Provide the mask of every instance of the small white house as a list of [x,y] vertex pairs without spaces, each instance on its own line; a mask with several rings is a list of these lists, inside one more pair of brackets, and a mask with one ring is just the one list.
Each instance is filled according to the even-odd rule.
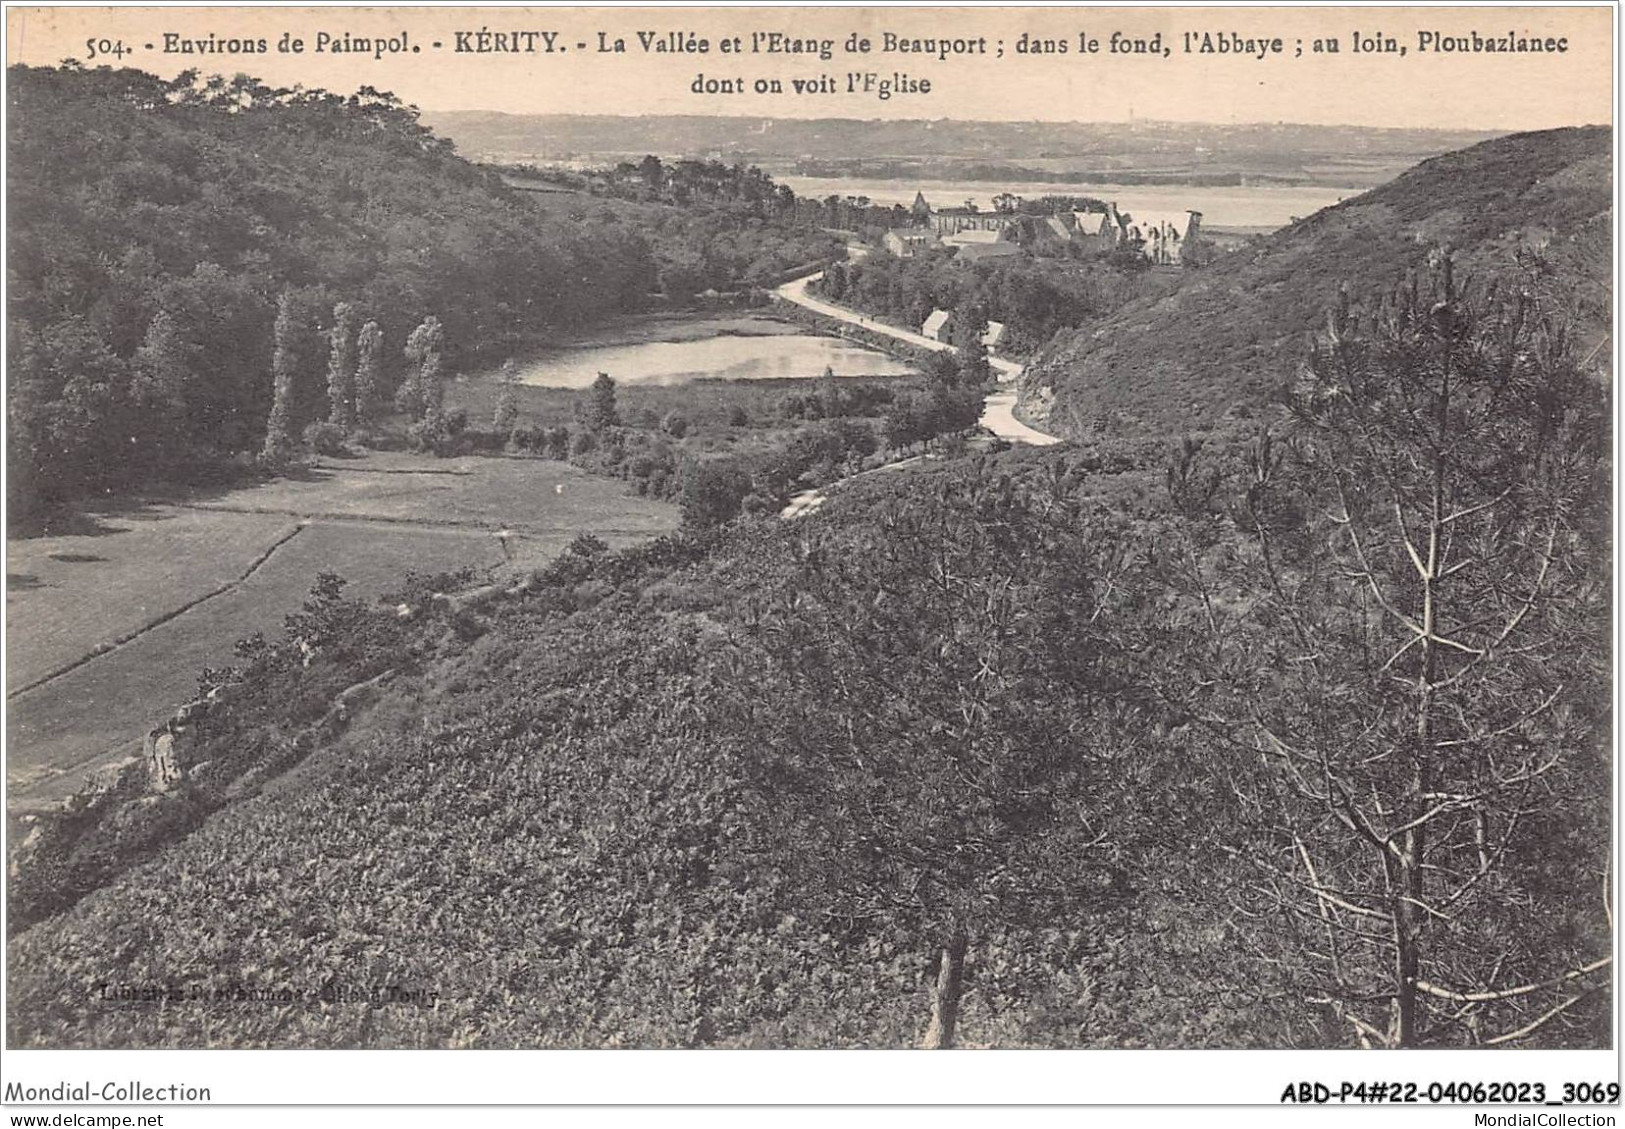
[[1183,261],[1185,248],[1198,236],[1203,214],[1193,210],[1182,212],[1133,212],[1128,236],[1141,241],[1141,252],[1155,263],[1165,265],[1177,264]]
[[934,309],[922,325],[921,330],[921,335],[936,341],[943,342],[948,342],[948,332],[947,327],[951,317],[950,311]]
[[990,320],[981,339],[983,346],[991,353],[996,351],[1004,339],[1006,331],[1005,323]]

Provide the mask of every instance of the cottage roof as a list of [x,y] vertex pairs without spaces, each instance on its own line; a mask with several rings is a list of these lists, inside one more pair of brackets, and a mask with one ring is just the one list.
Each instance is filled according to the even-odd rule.
[[1110,228],[1111,220],[1107,213],[1099,212],[1073,212],[1073,216],[1077,231],[1080,235],[1097,236]]
[[956,258],[961,262],[972,262],[984,259],[1019,255],[1021,251],[1018,245],[1008,242],[976,242],[959,245]]
[[989,349],[995,348],[1002,340],[1006,331],[1005,323],[990,320],[987,324],[987,329],[982,336],[982,345]]
[[943,237],[943,243],[953,246],[964,246],[974,244],[993,244],[998,242],[1003,235],[1003,231],[998,229],[983,230],[979,229],[973,229],[958,232]]
[[922,325],[921,332],[924,336],[935,338],[939,335],[951,316],[949,311],[938,309],[934,309]]
[[1171,230],[1179,240],[1185,237],[1190,221],[1190,212],[1156,212],[1136,210],[1130,213],[1132,217],[1131,226],[1138,228],[1145,239],[1152,239],[1154,231]]

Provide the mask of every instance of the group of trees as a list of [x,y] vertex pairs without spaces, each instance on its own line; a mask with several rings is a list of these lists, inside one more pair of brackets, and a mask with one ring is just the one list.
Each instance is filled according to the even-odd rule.
[[[376,321],[366,321],[357,337],[355,308],[345,301],[335,305],[324,337],[328,345],[325,406],[302,384],[306,378],[298,357],[300,334],[310,329],[299,324],[298,301],[287,291],[278,299],[278,314],[273,328],[272,395],[259,461],[272,468],[284,465],[300,448],[295,436],[302,436],[304,448],[320,453],[333,454],[350,438],[370,439],[383,413],[380,399],[383,365],[384,334]],[[442,361],[444,338],[441,323],[431,314],[408,337],[403,354],[412,364],[394,395],[394,408],[408,416],[407,437],[418,450],[443,450],[450,431],[444,408]]]
[[[800,198],[754,165],[685,159],[664,162],[651,154],[636,162],[623,162],[610,169],[580,177],[582,187],[627,199],[661,202],[685,208],[699,206],[723,209],[761,219],[792,221],[809,226],[878,233],[913,222],[909,210],[900,205],[876,205],[867,196],[831,194],[822,199]],[[545,175],[557,177],[561,173],[550,170]]]
[[[839,258],[844,254],[842,238],[825,229],[845,226],[837,221],[846,217],[815,201],[801,199],[754,166],[695,160],[663,161],[651,155],[638,162],[624,162],[612,168],[588,172],[524,165],[508,167],[509,175],[526,180],[537,180],[644,206],[641,215],[653,247],[660,290],[671,300],[682,303],[707,290],[729,292],[777,285],[787,271]],[[901,209],[897,226],[908,219]]]
[[983,317],[1006,324],[1005,348],[1019,353],[1043,348],[1058,330],[1082,326],[1109,313],[1156,286],[1167,285],[1141,271],[1102,261],[1035,261],[1026,257],[994,260],[968,268],[954,264],[950,255],[927,253],[903,259],[883,254],[830,266],[818,287],[826,298],[916,330],[935,308],[958,312],[979,308]]
[[[614,378],[604,372],[574,401],[574,426],[513,427],[505,438],[517,449],[574,463],[585,469],[626,479],[638,495],[678,501],[688,527],[711,528],[745,514],[778,513],[793,493],[867,469],[884,449],[894,453],[975,427],[981,415],[988,376],[985,353],[974,348],[959,357],[947,353],[933,355],[923,379],[862,381],[836,378],[829,369],[806,390],[785,394],[741,451],[733,450],[736,435],[719,445],[713,437],[692,433],[689,417],[677,408],[660,413],[637,407],[622,411]],[[750,415],[734,402],[726,413],[716,410],[710,427],[725,423],[728,429],[750,426]]]
[[1010,193],[1004,193],[992,199],[996,211],[1031,216],[1048,216],[1063,212],[1083,212],[1106,213],[1107,203],[1097,197],[1049,194],[1030,199]]

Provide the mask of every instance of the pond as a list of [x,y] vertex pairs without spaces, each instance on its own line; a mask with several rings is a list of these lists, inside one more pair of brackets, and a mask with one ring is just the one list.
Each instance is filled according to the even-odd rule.
[[704,378],[739,379],[816,378],[828,367],[837,376],[903,376],[915,371],[909,366],[879,352],[838,339],[804,334],[782,334],[766,336],[722,336],[690,341],[663,341],[564,349],[520,364],[518,381],[528,385],[563,388],[587,388],[602,371],[623,385],[677,385]]

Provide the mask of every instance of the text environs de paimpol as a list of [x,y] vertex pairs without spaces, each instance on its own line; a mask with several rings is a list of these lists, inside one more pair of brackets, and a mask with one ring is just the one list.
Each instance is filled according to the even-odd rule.
[[285,32],[278,38],[225,36],[214,34],[191,36],[175,32],[164,32],[161,39],[163,53],[185,55],[239,55],[276,53],[283,54],[317,54],[370,55],[376,60],[386,55],[401,54],[419,50],[405,29],[384,34],[361,35],[345,32],[319,31],[309,35]]

